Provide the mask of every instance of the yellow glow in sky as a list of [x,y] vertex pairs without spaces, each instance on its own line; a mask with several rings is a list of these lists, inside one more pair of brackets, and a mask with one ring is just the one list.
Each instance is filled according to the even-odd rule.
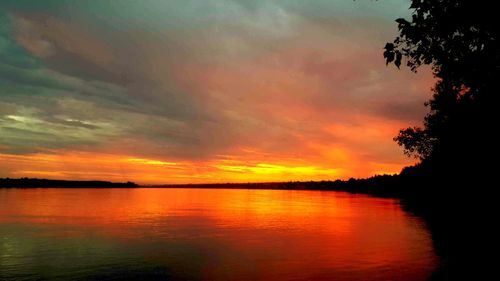
[[[202,161],[181,161],[177,162],[120,155],[77,152],[69,152],[62,154],[36,154],[26,155],[0,154],[0,170],[6,173],[0,177],[8,176],[13,177],[31,177],[61,179],[90,180],[131,181],[143,184],[192,183],[256,182],[290,181],[333,180],[352,176],[344,170],[324,163],[308,164],[298,161],[272,163],[266,163],[253,159],[221,159]],[[369,176],[373,173],[397,173],[402,165],[380,164],[372,164],[373,170],[359,171],[365,173],[353,176]]]

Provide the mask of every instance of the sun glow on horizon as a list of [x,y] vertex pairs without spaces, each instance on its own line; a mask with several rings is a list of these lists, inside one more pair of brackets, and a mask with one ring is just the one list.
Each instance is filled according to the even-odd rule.
[[365,171],[365,174],[353,174],[341,168],[336,168],[320,163],[314,165],[301,163],[297,161],[286,162],[282,161],[259,161],[254,159],[240,160],[234,159],[228,160],[226,155],[224,159],[218,159],[202,161],[168,161],[109,154],[103,154],[84,152],[67,152],[63,154],[44,154],[40,153],[28,155],[0,154],[0,169],[9,174],[0,174],[0,177],[42,177],[54,179],[82,180],[132,181],[142,184],[173,184],[196,183],[261,182],[327,180],[346,179],[350,177],[359,177],[368,176],[372,174],[395,173],[399,172],[400,165],[374,165],[374,171]]

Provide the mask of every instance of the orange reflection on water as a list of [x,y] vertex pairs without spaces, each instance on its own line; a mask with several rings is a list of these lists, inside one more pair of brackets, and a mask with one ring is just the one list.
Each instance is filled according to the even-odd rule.
[[[377,280],[424,280],[434,268],[436,261],[429,236],[419,220],[404,213],[396,201],[331,192],[273,190],[181,189],[163,189],[142,188],[138,189],[28,189],[0,190],[0,226],[18,224],[41,226],[49,237],[64,237],[63,229],[71,227],[71,235],[78,237],[88,237],[131,247],[145,247],[144,251],[137,250],[138,259],[144,259],[171,267],[171,260],[161,254],[184,249],[175,258],[174,264],[196,267],[200,279],[211,280],[274,280],[278,279]],[[151,260],[151,249],[144,245],[154,242],[155,259]],[[193,263],[194,259],[202,259],[200,264]]]

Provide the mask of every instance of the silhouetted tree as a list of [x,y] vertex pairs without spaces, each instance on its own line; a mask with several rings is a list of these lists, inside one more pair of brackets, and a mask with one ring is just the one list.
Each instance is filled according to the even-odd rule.
[[412,19],[397,19],[400,35],[392,42],[386,44],[384,54],[387,64],[392,63],[399,67],[404,64],[414,71],[423,65],[430,65],[437,80],[433,90],[433,96],[427,104],[431,110],[424,119],[423,128],[413,127],[401,130],[395,140],[404,147],[406,154],[420,158],[421,164],[403,169],[401,176],[405,186],[411,185],[406,201],[410,209],[423,214],[432,232],[435,248],[442,260],[442,267],[432,276],[433,280],[482,280],[494,273],[495,267],[487,257],[492,245],[498,242],[493,232],[492,221],[496,220],[496,197],[488,194],[495,182],[497,149],[496,129],[498,125],[498,80],[500,76],[500,58],[499,25],[496,21],[498,12],[494,1],[451,0],[411,0]]
[[401,130],[395,141],[404,147],[405,154],[419,158],[426,164],[434,167],[456,169],[464,172],[466,168],[475,170],[481,162],[480,158],[491,152],[495,145],[492,139],[492,129],[496,127],[496,109],[498,98],[495,94],[500,72],[499,24],[495,22],[497,10],[493,1],[478,2],[465,0],[413,0],[411,4],[412,14],[411,19],[397,19],[400,35],[392,42],[386,44],[384,54],[387,64],[394,63],[398,68],[404,63],[414,72],[422,65],[430,65],[437,80],[432,99],[426,104],[431,110],[425,118],[423,128],[413,127]]

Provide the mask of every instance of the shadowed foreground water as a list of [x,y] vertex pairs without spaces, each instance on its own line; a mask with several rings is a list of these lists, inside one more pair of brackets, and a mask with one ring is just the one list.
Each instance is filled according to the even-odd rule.
[[139,189],[0,189],[0,280],[252,280],[425,280],[438,265],[428,231],[421,220],[404,212],[395,200],[375,198],[338,192],[275,190],[213,189],[164,189],[143,188]]

